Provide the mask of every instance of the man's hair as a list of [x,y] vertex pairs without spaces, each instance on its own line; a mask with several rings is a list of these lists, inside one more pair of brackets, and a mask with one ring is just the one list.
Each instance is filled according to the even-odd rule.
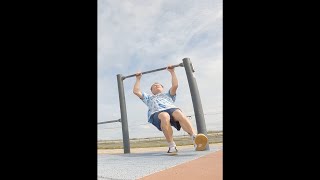
[[150,89],[152,93],[152,86],[155,84],[160,84],[162,87],[163,89],[163,85],[157,82],[156,82],[152,84]]

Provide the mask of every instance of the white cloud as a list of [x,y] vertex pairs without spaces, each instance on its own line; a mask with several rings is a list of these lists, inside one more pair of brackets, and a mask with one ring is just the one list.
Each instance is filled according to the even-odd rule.
[[[222,0],[216,0],[176,0],[172,1],[156,0],[151,1],[137,0],[98,0],[98,121],[104,121],[119,118],[120,114],[118,91],[116,74],[130,75],[138,71],[145,71],[164,67],[170,64],[179,64],[183,58],[189,57],[193,63],[204,111],[213,111],[222,105]],[[136,79],[130,78],[123,81],[125,91],[129,126],[137,125],[146,123],[146,115],[147,107],[131,91]],[[193,114],[193,108],[187,80],[184,68],[175,68],[179,81],[178,94],[176,104],[187,114]],[[167,91],[170,86],[170,73],[163,71],[142,75],[141,89],[149,93],[150,84],[156,81],[162,82]],[[142,125],[129,130],[130,136],[147,136],[159,135],[154,128],[145,128],[150,126]],[[98,133],[98,137],[122,138],[121,129],[102,131]],[[222,116],[214,121],[214,129],[217,124],[222,126]],[[114,123],[103,125],[103,127],[115,127]],[[111,135],[115,131],[120,131],[117,136]],[[139,130],[146,133],[139,135]]]

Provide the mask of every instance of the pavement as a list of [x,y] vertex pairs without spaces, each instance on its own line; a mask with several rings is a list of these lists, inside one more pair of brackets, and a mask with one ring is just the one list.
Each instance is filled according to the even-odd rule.
[[210,144],[210,150],[202,151],[195,151],[192,146],[183,146],[177,147],[179,151],[177,155],[173,156],[166,155],[167,147],[155,148],[149,148],[131,149],[131,153],[127,154],[124,154],[122,149],[105,151],[98,151],[98,180],[131,180],[135,179],[148,180],[164,179],[170,177],[170,179],[182,179],[186,180],[191,179],[199,179],[203,180],[208,179],[216,179],[222,180],[222,143],[218,144]]

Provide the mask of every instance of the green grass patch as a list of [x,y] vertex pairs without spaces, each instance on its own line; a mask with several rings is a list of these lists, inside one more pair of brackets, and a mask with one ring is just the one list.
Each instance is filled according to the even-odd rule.
[[[142,138],[140,139],[136,138],[130,139],[130,148],[138,148],[159,147],[166,147],[167,143],[164,136],[163,137],[147,138]],[[103,141],[98,141],[98,149],[122,149],[123,147],[123,141],[121,140],[101,140]],[[208,131],[208,136],[209,144],[218,143],[222,143],[223,139],[223,132],[221,131]],[[190,145],[192,145],[192,141],[188,135],[186,136],[174,136],[174,140],[177,146]]]

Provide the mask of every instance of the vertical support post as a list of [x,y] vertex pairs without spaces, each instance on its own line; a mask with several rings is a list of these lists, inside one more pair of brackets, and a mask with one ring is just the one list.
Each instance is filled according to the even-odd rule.
[[127,115],[125,98],[123,82],[123,76],[120,74],[118,74],[117,77],[118,87],[119,97],[121,116],[121,121],[122,127],[123,141],[124,153],[130,153],[130,145],[128,128]]
[[[189,85],[191,95],[192,99],[195,116],[198,134],[201,133],[206,135],[207,137],[207,131],[204,116],[203,110],[199,93],[198,88],[194,74],[193,75],[194,70],[191,63],[190,58],[184,58],[183,61]],[[206,150],[209,150],[209,142],[206,147]]]

